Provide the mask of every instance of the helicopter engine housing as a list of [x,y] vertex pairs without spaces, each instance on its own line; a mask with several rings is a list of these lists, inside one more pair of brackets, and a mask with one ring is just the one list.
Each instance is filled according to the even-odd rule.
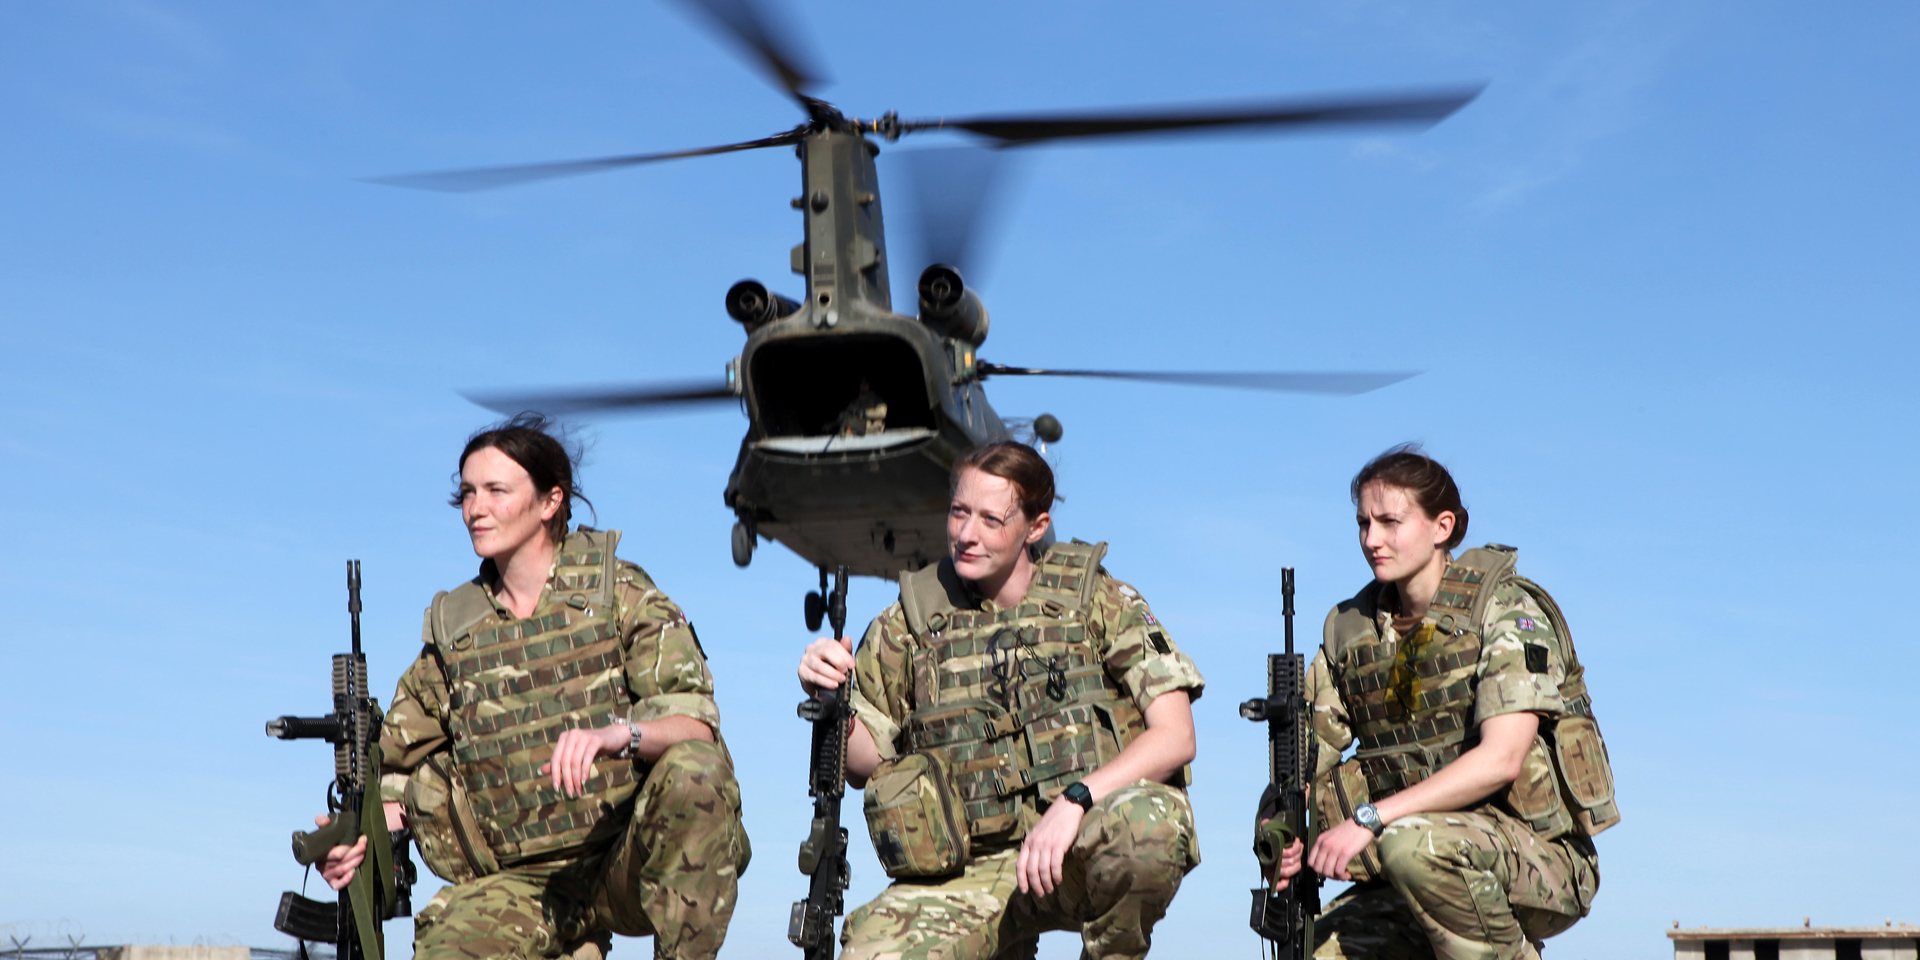
[[946,264],[935,264],[924,270],[918,282],[920,320],[946,336],[969,343],[977,347],[983,343],[989,333],[989,319],[987,311],[978,295],[966,286],[958,270]]
[[749,279],[740,281],[732,286],[726,294],[725,304],[728,315],[746,328],[749,333],[769,322],[790,315],[799,309],[799,303],[786,297],[772,293],[759,281]]

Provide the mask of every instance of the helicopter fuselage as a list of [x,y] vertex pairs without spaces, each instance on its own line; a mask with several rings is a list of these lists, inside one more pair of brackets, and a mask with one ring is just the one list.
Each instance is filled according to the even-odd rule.
[[[873,160],[879,148],[856,132],[821,130],[796,147],[802,158],[804,193],[794,202],[806,219],[806,240],[792,252],[793,269],[807,279],[807,296],[790,312],[749,324],[748,341],[730,369],[730,380],[751,420],[724,498],[750,534],[780,542],[809,562],[824,567],[845,564],[855,574],[891,578],[943,556],[952,464],[971,449],[1010,436],[975,374],[975,351],[985,327],[963,340],[932,317],[915,318],[892,311],[881,205]],[[848,405],[864,395],[886,404],[883,428],[851,433],[840,427]]]

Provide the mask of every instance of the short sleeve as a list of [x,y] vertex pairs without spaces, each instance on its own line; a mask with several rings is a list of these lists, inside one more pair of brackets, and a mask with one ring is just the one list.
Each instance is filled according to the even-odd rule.
[[1344,751],[1354,740],[1346,710],[1332,677],[1331,669],[1323,647],[1308,665],[1305,679],[1306,697],[1312,708],[1312,730],[1318,742],[1316,768],[1313,775],[1317,778],[1338,764]]
[[911,637],[900,605],[896,602],[870,624],[857,649],[850,706],[873,738],[882,759],[892,759],[900,753],[899,739],[912,709],[911,692]]
[[430,627],[423,627],[423,648],[419,656],[402,675],[385,712],[381,732],[381,790],[383,801],[402,801],[407,778],[429,755],[447,745],[450,741],[444,718],[445,708],[438,662],[430,646]]
[[1158,621],[1145,599],[1130,585],[1111,577],[1102,568],[1089,611],[1089,636],[1108,673],[1144,713],[1153,700],[1169,691],[1186,690],[1190,698],[1197,701],[1204,690],[1204,680],[1194,662],[1175,644],[1166,628]]
[[624,667],[628,688],[635,701],[628,717],[638,722],[671,716],[686,716],[703,722],[719,734],[720,714],[713,698],[713,680],[694,629],[683,611],[671,601],[637,565],[622,562],[615,577],[620,603],[619,627],[625,640]]
[[1519,585],[1509,582],[1496,587],[1483,623],[1483,645],[1476,673],[1475,718],[1476,725],[1490,717],[1519,712],[1533,712],[1548,716],[1564,715],[1566,708],[1558,690],[1566,675],[1560,651],[1563,646],[1553,624],[1536,600]]

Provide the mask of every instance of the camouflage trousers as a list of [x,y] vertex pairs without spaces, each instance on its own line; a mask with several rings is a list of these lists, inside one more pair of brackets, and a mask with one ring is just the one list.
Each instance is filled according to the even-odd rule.
[[668,747],[636,794],[631,821],[622,836],[604,854],[567,861],[515,866],[444,888],[415,917],[415,960],[536,960],[570,954],[582,960],[607,952],[611,934],[655,937],[655,957],[676,960],[709,960],[718,954],[734,909],[738,877],[752,856],[741,820],[739,790],[726,756],[712,743],[685,741]]
[[1376,844],[1385,880],[1355,885],[1335,900],[1316,922],[1314,959],[1322,960],[1538,960],[1541,941],[1565,931],[1587,913],[1598,885],[1597,860],[1590,842],[1577,836],[1544,841],[1519,821],[1495,808],[1474,811],[1425,814],[1400,818],[1388,826]]
[[1183,792],[1163,784],[1141,781],[1108,793],[1084,818],[1077,838],[1064,860],[1062,881],[1051,894],[1019,893],[1016,874],[1017,847],[973,857],[959,876],[937,882],[898,881],[849,916],[843,930],[841,960],[984,960],[1034,957],[1040,932],[1061,930],[1081,932],[1085,957],[1100,960],[1146,957],[1154,924],[1164,915],[1184,877],[1200,860],[1191,809]]

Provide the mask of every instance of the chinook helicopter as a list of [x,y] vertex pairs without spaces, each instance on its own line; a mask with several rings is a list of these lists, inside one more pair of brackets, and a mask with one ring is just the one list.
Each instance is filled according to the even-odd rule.
[[[1479,87],[1202,107],[908,120],[892,110],[874,119],[854,118],[811,94],[820,77],[755,0],[682,0],[746,53],[799,105],[806,118],[790,129],[753,140],[693,149],[548,163],[465,169],[379,178],[376,183],[449,192],[477,191],[669,160],[789,146],[801,161],[801,190],[791,203],[803,215],[804,239],[791,250],[791,269],[805,281],[803,298],[782,297],[757,280],[741,280],[724,295],[725,313],[743,326],[747,341],[719,381],[643,384],[629,389],[518,394],[474,393],[467,398],[498,413],[533,411],[559,416],[738,403],[750,421],[723,499],[736,518],[731,543],[734,563],[748,566],[761,539],[779,542],[821,570],[821,592],[806,595],[808,627],[820,626],[829,569],[891,579],[943,555],[951,465],[975,447],[1016,436],[1051,444],[1064,434],[1055,417],[1005,421],[990,404],[983,384],[996,376],[1088,377],[1338,395],[1365,393],[1413,375],[1406,373],[1195,373],[1051,369],[997,364],[977,355],[989,332],[988,310],[958,268],[991,179],[995,150],[1065,139],[1255,128],[1281,131],[1330,126],[1431,126],[1474,99]],[[940,131],[968,135],[988,145],[957,153],[961,163],[932,171],[928,151],[903,151],[922,190],[930,178],[972,181],[940,223],[922,222],[930,264],[917,277],[918,316],[894,312],[876,156],[902,136]]]

